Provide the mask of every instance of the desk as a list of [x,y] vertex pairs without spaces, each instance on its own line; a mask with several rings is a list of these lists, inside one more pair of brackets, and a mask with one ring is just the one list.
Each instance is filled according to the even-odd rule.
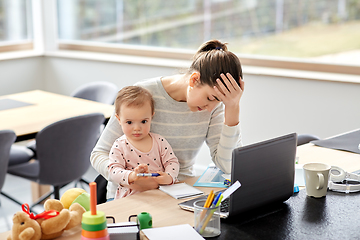
[[[319,199],[310,198],[306,196],[305,189],[299,192],[284,203],[264,207],[250,213],[242,214],[235,219],[230,219],[222,220],[221,226],[222,232],[220,236],[212,239],[336,239],[360,239],[360,234],[358,227],[360,224],[359,218],[360,200],[360,193],[355,193],[346,195],[342,193],[329,192],[325,198]],[[193,213],[180,209],[176,204],[184,200],[177,200],[167,195],[159,190],[151,190],[107,203],[98,205],[98,210],[104,211],[108,215],[114,216],[117,222],[127,221],[129,215],[136,214],[146,211],[152,214],[154,227],[160,227],[187,223],[193,226]],[[330,164],[336,163],[336,165],[343,168],[348,171],[351,171],[360,169],[360,155],[347,152],[332,150],[314,146],[310,143],[299,147],[297,155],[301,164],[313,161],[322,162]],[[74,240],[80,238],[80,230],[77,233],[69,236],[62,236],[59,240],[63,239]],[[191,184],[195,182],[197,178],[190,178],[185,181]],[[212,188],[199,188],[208,194]],[[2,239],[9,233],[0,233],[0,239]]]
[[27,140],[35,137],[36,133],[46,126],[50,124],[63,119],[80,115],[99,112],[104,114],[105,118],[110,118],[110,117],[114,110],[113,105],[110,105],[68,96],[37,90],[25,92],[2,96],[0,96],[0,100],[8,99],[31,104],[26,106],[12,108],[4,110],[0,110],[0,130],[9,129],[15,131],[17,137],[17,141]]

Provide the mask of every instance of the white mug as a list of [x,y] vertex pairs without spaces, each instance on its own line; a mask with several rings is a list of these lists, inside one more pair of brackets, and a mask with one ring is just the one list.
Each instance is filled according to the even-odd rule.
[[309,163],[303,165],[305,182],[306,192],[308,196],[316,198],[320,198],[326,196],[327,191],[329,174],[331,168],[332,167],[328,165],[323,163]]

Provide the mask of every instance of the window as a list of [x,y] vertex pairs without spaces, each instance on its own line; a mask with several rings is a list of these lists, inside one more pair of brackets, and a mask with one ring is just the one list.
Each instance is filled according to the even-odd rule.
[[5,51],[23,50],[32,48],[32,28],[31,5],[31,0],[0,0],[0,52]]
[[60,40],[76,40],[103,43],[167,48],[172,49],[197,49],[204,41],[215,38],[231,43],[229,47],[234,52],[248,56],[260,57],[266,59],[273,57],[281,61],[285,57],[294,60],[307,60],[311,62],[326,62],[332,64],[345,63],[351,65],[360,65],[360,0],[213,0],[180,0],[176,1],[160,0],[80,0],[74,1],[58,0],[59,36]]

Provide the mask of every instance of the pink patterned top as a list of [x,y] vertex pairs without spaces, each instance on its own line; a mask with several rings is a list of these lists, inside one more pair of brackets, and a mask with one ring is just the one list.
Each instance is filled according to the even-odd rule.
[[140,164],[147,164],[150,172],[162,171],[168,173],[173,179],[173,183],[177,182],[177,178],[179,171],[179,162],[167,140],[160,135],[153,133],[149,133],[153,141],[153,145],[150,151],[145,153],[138,150],[128,141],[124,134],[120,138],[116,139],[109,153],[110,163],[108,167],[109,175],[109,180],[118,185],[115,195],[115,199],[125,197],[139,192],[130,188],[128,180],[129,174]]

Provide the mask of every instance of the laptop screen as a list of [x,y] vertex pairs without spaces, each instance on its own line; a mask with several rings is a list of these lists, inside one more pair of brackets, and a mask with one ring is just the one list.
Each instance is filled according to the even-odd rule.
[[234,148],[232,160],[232,177],[231,182],[238,180],[242,186],[230,196],[230,203],[229,216],[233,215],[259,207],[270,203],[286,201],[293,193],[294,185],[295,163],[296,148],[297,136],[295,132],[287,135],[235,149]]

